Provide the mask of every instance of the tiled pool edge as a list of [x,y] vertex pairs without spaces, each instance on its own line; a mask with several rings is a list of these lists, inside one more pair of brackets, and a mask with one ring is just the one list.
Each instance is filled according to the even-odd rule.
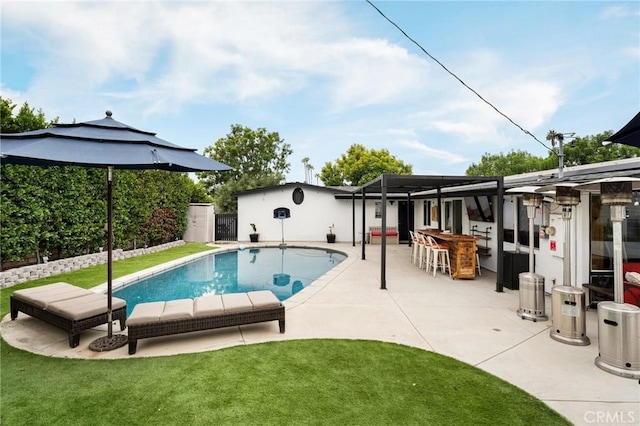
[[[247,245],[238,243],[221,246],[217,246],[211,249],[158,265],[117,278],[112,281],[112,292],[120,289],[138,280],[149,277],[208,255],[213,254],[229,252],[241,249],[258,248],[278,248],[282,245],[278,243],[264,243]],[[331,282],[335,277],[327,281],[326,277],[337,270],[342,266],[344,270],[346,261],[350,266],[357,258],[346,251],[324,245],[317,245],[312,242],[303,242],[298,244],[287,244],[286,248],[320,249],[333,251],[347,256],[341,263],[335,266],[300,291],[283,302],[286,309],[290,309],[306,301]],[[108,289],[108,283],[106,282],[89,289],[97,293],[106,293]],[[318,286],[319,282],[326,282]],[[311,291],[307,291],[310,287]]]

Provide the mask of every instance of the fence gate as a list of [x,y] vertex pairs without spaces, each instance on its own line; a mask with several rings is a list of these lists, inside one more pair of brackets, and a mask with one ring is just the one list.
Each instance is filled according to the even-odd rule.
[[237,219],[237,214],[215,214],[215,241],[237,241],[238,232]]

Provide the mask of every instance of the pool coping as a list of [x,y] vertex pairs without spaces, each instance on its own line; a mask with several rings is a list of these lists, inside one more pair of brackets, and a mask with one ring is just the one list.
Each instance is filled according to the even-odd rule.
[[[153,276],[209,255],[247,249],[262,248],[281,248],[283,244],[272,242],[261,243],[248,245],[237,243],[221,246],[217,245],[211,249],[157,265],[112,280],[112,293],[125,287],[136,281]],[[294,243],[290,244],[285,244],[286,248],[296,248],[330,250],[346,256],[344,260],[316,279],[306,286],[300,291],[283,301],[285,308],[291,308],[305,302],[314,296],[319,291],[333,281],[337,275],[344,270],[356,260],[355,257],[344,251],[320,245],[314,245],[307,243],[297,244]],[[106,282],[89,289],[94,292],[106,294],[108,290],[108,283]],[[349,261],[348,265],[344,264]]]

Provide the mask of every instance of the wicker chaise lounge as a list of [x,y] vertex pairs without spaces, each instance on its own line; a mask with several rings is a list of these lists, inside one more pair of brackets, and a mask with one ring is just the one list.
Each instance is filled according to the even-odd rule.
[[285,308],[275,295],[269,290],[241,293],[203,296],[195,299],[184,299],[165,302],[154,302],[137,304],[127,321],[129,349],[129,354],[134,354],[137,349],[137,341],[143,338],[156,337],[233,326],[278,320],[280,333],[285,333]]
[[[107,313],[107,298],[106,294],[100,294],[66,283],[57,283],[48,285],[15,291],[10,298],[11,319],[16,320],[19,311],[69,332],[69,345],[73,348],[79,345],[81,332],[108,322]],[[124,329],[126,321],[126,302],[118,298],[112,298],[112,320],[120,320],[120,328]]]

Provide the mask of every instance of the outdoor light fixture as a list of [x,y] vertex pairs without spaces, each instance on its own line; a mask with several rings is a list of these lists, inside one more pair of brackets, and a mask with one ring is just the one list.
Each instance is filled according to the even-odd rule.
[[640,179],[628,177],[611,177],[588,182],[577,187],[584,191],[600,191],[602,205],[610,205],[610,215],[613,229],[614,291],[614,302],[606,301],[598,303],[598,327],[599,355],[595,359],[595,365],[607,372],[624,377],[640,379],[640,308],[634,305],[624,303],[623,295],[622,242],[622,222],[626,217],[625,205],[633,202],[633,190],[640,190]]
[[586,335],[586,319],[585,294],[583,289],[572,286],[571,271],[571,227],[572,209],[580,203],[580,191],[575,189],[576,183],[561,182],[537,189],[541,193],[555,191],[555,202],[562,207],[562,217],[564,224],[563,265],[563,281],[561,285],[553,285],[552,290],[552,326],[550,330],[550,337],[557,341],[572,345],[585,346],[590,344],[590,340]]
[[510,189],[504,192],[511,193],[522,194],[523,200],[523,204],[527,209],[527,216],[529,220],[529,272],[519,273],[519,301],[520,305],[517,311],[517,315],[523,319],[528,319],[535,322],[539,320],[544,321],[548,319],[545,310],[544,285],[544,276],[535,273],[534,240],[534,221],[537,208],[542,205],[543,198],[543,194],[536,192],[540,188],[536,186],[524,186]]

